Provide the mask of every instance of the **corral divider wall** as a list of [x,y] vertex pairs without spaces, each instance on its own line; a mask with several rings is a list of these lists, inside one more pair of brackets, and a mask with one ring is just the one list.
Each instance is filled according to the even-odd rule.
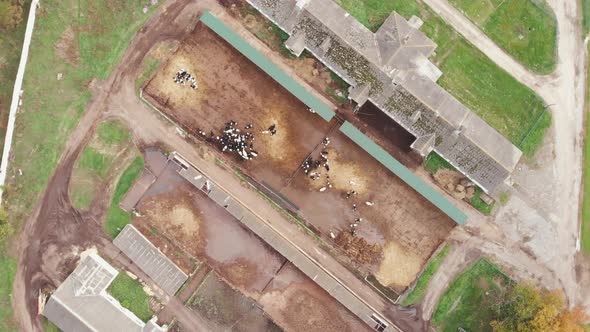
[[335,113],[329,106],[313,95],[257,50],[221,21],[209,12],[204,12],[199,20],[216,33],[243,55],[255,64],[287,90],[319,115],[326,121],[330,121]]
[[346,120],[339,130],[397,176],[415,190],[446,214],[458,224],[464,224],[467,219],[467,215],[448,200],[441,194],[421,179],[397,160],[350,123]]

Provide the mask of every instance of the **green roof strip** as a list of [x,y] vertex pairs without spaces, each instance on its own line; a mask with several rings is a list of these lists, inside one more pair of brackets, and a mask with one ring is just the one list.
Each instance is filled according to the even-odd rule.
[[325,121],[330,121],[335,114],[331,108],[309,92],[292,78],[279,68],[266,57],[258,51],[221,21],[209,12],[205,12],[200,18],[201,21],[250,60],[301,101],[321,116]]
[[464,224],[468,217],[465,214],[442,195],[407,168],[364,134],[350,123],[346,121],[339,129],[343,133],[406,183],[415,190],[422,195],[451,218],[458,224]]

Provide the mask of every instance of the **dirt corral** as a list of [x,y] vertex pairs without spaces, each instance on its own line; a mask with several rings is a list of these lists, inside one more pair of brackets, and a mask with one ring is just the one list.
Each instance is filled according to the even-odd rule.
[[[376,259],[362,254],[353,256],[362,257],[358,261],[362,270],[375,274],[380,282],[398,291],[402,290],[412,282],[432,253],[446,237],[455,224],[450,218],[424,198],[339,131],[334,131],[330,137],[330,143],[326,149],[322,148],[312,154],[312,158],[320,158],[321,151],[326,151],[330,170],[319,167],[320,178],[316,180],[300,171],[288,187],[284,188],[280,193],[300,208],[299,213],[328,239],[342,232],[356,231],[355,235],[364,238],[368,245],[377,244],[382,247],[382,255]],[[320,192],[321,188],[326,186],[328,174],[332,187]],[[374,247],[364,245],[371,255],[375,255]],[[344,250],[354,253],[359,249],[349,247]]]
[[[411,284],[436,247],[443,241],[455,224],[451,219],[406,184],[339,131],[340,121],[337,117],[328,123],[315,114],[308,112],[307,107],[226,42],[202,24],[198,26],[148,83],[145,88],[147,98],[192,135],[209,141],[219,151],[220,145],[216,138],[225,128],[229,121],[237,122],[236,128],[255,135],[252,147],[259,155],[251,160],[244,160],[236,154],[223,154],[232,167],[238,167],[247,175],[293,205],[294,210],[326,240],[333,241],[341,232],[354,232],[365,241],[338,241],[342,251],[354,260],[357,267],[364,273],[374,274],[381,283],[399,292]],[[197,88],[175,82],[175,74],[182,70],[191,74],[197,82]],[[395,128],[397,147],[401,154],[413,138]],[[194,251],[205,246],[203,240],[187,233]],[[301,167],[307,159],[318,166],[305,173]],[[391,128],[387,126],[378,130],[381,136],[390,134]],[[246,262],[242,261],[234,271],[247,271]],[[149,208],[164,209],[155,207],[165,203],[156,199]],[[201,226],[192,226],[187,232],[200,232]],[[275,125],[276,134],[262,133]],[[413,157],[407,155],[405,163],[414,165]],[[182,227],[177,221],[169,227]],[[327,136],[331,142],[324,142]],[[199,207],[203,212],[208,208]]]
[[[254,134],[253,148],[258,152],[258,157],[240,165],[255,176],[264,177],[267,184],[273,187],[281,187],[282,183],[321,139],[328,130],[328,124],[317,115],[307,111],[307,107],[226,42],[201,23],[169,60],[149,82],[145,88],[145,92],[151,101],[190,133],[198,137],[201,130],[210,138],[211,130],[217,137],[230,120],[236,121],[238,130]],[[197,89],[175,83],[173,79],[175,73],[183,68],[195,77],[198,85]],[[276,135],[261,133],[273,125],[276,127]],[[244,128],[249,124],[253,126],[249,129]]]

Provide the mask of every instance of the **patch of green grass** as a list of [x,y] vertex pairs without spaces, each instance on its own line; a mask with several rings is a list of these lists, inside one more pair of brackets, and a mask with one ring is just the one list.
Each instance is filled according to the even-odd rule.
[[484,202],[480,197],[483,192],[484,191],[480,188],[476,186],[475,193],[473,197],[469,200],[471,205],[477,209],[479,211],[486,215],[490,215],[495,204],[495,202],[489,205]]
[[510,198],[510,193],[508,192],[501,192],[499,196],[499,201],[501,205],[506,205],[508,202]]
[[336,0],[336,2],[367,27],[374,32],[378,30],[378,29],[393,10],[405,17],[419,14],[419,5],[413,0],[398,0],[394,1],[372,0]]
[[104,225],[105,232],[113,238],[115,238],[120,231],[129,223],[131,222],[131,215],[118,207],[119,203],[135,181],[141,174],[144,168],[144,161],[142,157],[137,157],[123,173],[118,182],[108,211]]
[[493,3],[489,1],[477,0],[449,0],[449,2],[461,11],[470,19],[478,25],[480,25],[486,21],[494,11],[496,7]]
[[[543,113],[545,102],[533,92],[495,64],[481,52],[469,43],[425,4],[415,0],[391,1],[369,0],[337,0],[339,4],[370,29],[375,31],[394,9],[406,18],[416,15],[425,22],[420,30],[439,45],[431,59],[439,66],[443,73],[438,83],[460,101],[481,117],[489,124],[522,150],[526,156],[532,157],[542,142],[543,137],[551,121],[551,114],[547,112]],[[490,2],[495,6],[499,5],[500,0]],[[460,0],[466,4],[467,0]]]
[[582,0],[583,24],[584,34],[584,38],[590,31],[590,0]]
[[454,280],[441,298],[435,310],[432,320],[438,331],[456,332],[461,328],[467,331],[491,331],[490,322],[493,318],[492,305],[501,302],[512,283],[497,267],[485,259],[481,259],[465,271]]
[[434,174],[439,170],[443,169],[447,169],[456,170],[452,165],[435,152],[431,152],[425,159],[423,165],[426,170],[430,173]]
[[136,90],[138,90],[147,80],[151,78],[160,64],[159,60],[151,56],[147,56],[143,61],[142,66],[140,73],[137,78],[135,84]]
[[0,244],[0,319],[0,331],[15,332],[17,331],[17,326],[12,316],[12,285],[13,285],[16,272],[16,260],[6,254],[5,244]]
[[80,210],[87,210],[90,206],[95,197],[95,190],[97,189],[90,185],[81,185],[77,186],[73,186],[70,190],[69,195],[73,206]]
[[416,283],[414,288],[403,301],[401,305],[407,306],[415,304],[422,300],[422,298],[424,295],[431,279],[438,269],[444,259],[448,253],[451,247],[447,243],[437,256],[430,260],[422,273]]
[[78,167],[84,170],[91,171],[97,174],[102,178],[106,177],[107,174],[113,160],[108,156],[95,150],[94,148],[86,146],[83,151],[78,161]]
[[522,64],[534,71],[543,74],[547,74],[554,70],[556,58],[556,22],[553,12],[540,1],[532,0],[517,0],[505,1],[497,0],[493,2],[481,0],[451,0],[450,2],[481,28],[490,38]]
[[517,60],[530,69],[538,73],[547,74],[554,70],[556,59],[556,46],[557,24],[551,9],[541,5],[539,1],[525,0],[502,1],[502,3],[482,26],[483,30],[488,36]]
[[107,292],[121,303],[122,306],[134,313],[137,317],[146,322],[154,315],[149,305],[150,297],[144,292],[142,284],[138,281],[133,279],[124,272],[120,272],[108,288]]
[[97,134],[101,141],[109,145],[113,145],[121,143],[129,140],[130,136],[128,129],[124,124],[117,120],[109,120],[101,123],[97,130]]

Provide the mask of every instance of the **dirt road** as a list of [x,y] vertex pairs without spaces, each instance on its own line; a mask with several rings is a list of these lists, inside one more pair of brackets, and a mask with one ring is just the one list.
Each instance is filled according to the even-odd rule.
[[[479,239],[489,244],[496,242],[502,245],[489,253],[498,255],[500,262],[518,270],[537,270],[544,285],[548,287],[563,287],[570,304],[590,305],[590,299],[580,286],[575,274],[576,242],[579,236],[578,213],[582,168],[584,97],[585,75],[585,47],[582,40],[580,21],[581,13],[578,2],[553,0],[547,1],[555,13],[558,25],[558,59],[556,69],[552,74],[545,76],[533,74],[491,41],[485,34],[445,0],[424,0],[471,43],[477,47],[496,63],[544,98],[553,115],[552,128],[534,162],[521,162],[512,176],[518,186],[512,192],[512,197],[507,206],[502,208],[493,221],[497,228],[493,237],[478,225],[486,225],[486,218],[479,216],[471,217],[469,226]],[[458,272],[460,264],[448,258],[440,269],[448,273]],[[437,299],[427,294],[428,301],[424,304],[424,317],[428,317]],[[439,295],[447,284],[441,282],[428,290]],[[531,258],[524,266],[519,266],[517,256],[524,253]],[[511,253],[504,252],[507,247],[516,250]],[[543,273],[539,267],[547,267]]]

